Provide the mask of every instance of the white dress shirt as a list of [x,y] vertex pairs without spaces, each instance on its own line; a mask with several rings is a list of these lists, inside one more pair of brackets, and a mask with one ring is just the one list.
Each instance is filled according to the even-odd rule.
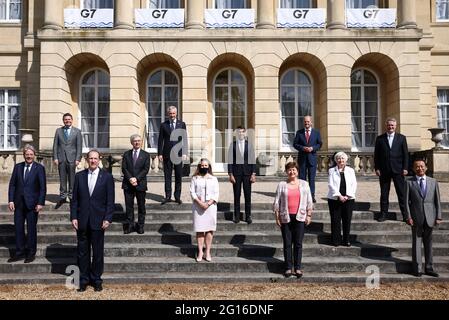
[[245,146],[245,141],[244,139],[242,140],[238,140],[238,148],[242,157],[244,156]]
[[390,149],[391,149],[394,138],[395,133],[394,132],[391,134],[387,133],[387,136],[389,144]]
[[[26,165],[27,167],[28,163],[25,162],[24,170],[23,173],[23,177],[25,177],[25,173],[27,168]],[[33,164],[32,162],[31,164],[29,164],[29,171],[30,173]]]
[[100,170],[101,169],[97,168],[93,171],[88,170],[88,182],[89,194],[92,195],[94,189],[98,178],[98,175]]

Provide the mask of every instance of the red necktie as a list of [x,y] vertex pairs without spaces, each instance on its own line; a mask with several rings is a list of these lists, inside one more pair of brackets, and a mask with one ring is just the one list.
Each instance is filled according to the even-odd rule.
[[306,137],[306,141],[308,145],[309,142],[310,134],[309,130],[306,130],[306,136],[305,134]]

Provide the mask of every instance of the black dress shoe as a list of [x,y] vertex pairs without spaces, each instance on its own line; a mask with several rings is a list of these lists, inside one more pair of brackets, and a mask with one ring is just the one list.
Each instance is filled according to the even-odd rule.
[[133,232],[134,230],[132,226],[130,225],[125,225],[124,228],[124,234],[129,234]]
[[10,263],[19,261],[25,259],[25,256],[21,255],[17,256],[14,256],[8,259],[7,262]]
[[425,273],[426,275],[434,277],[439,277],[439,274],[435,272],[432,270],[426,270]]
[[77,292],[85,292],[87,288],[87,285],[80,285],[80,286],[77,290]]
[[179,204],[177,205],[181,205],[183,203],[181,199],[176,199],[175,202]]
[[161,205],[163,205],[169,202],[171,202],[171,199],[169,198],[164,198],[166,199],[162,200]]
[[31,256],[26,257],[24,261],[24,263],[30,263],[34,261],[35,259],[35,255],[31,255]]
[[63,204],[67,202],[68,201],[64,198],[65,199],[60,199],[55,206],[55,209],[59,209]]
[[383,222],[387,220],[386,217],[386,215],[385,214],[381,214],[378,219],[378,222]]
[[422,272],[415,271],[414,273],[413,271],[413,275],[416,277],[422,277]]
[[247,224],[251,224],[252,223],[252,219],[251,216],[247,216],[249,217],[246,217],[245,222],[247,222]]
[[316,203],[317,202],[314,196],[312,198],[313,203]]
[[234,223],[239,223],[240,221],[241,220],[237,217],[234,217],[233,220]]
[[144,234],[144,227],[143,225],[139,225],[138,227],[137,225],[137,233],[140,234]]
[[287,278],[293,277],[294,275],[291,270],[286,270],[284,273],[284,277]]
[[95,292],[99,292],[103,290],[102,284],[101,283],[99,284],[95,284],[94,286],[94,290]]
[[343,246],[350,247],[351,247],[351,243],[348,241],[344,241],[341,243]]

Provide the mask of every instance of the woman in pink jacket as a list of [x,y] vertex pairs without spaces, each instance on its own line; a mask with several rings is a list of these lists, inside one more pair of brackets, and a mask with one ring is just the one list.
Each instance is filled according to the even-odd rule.
[[[276,223],[281,229],[283,240],[283,247],[285,263],[285,269],[284,276],[288,278],[296,275],[299,279],[303,274],[301,269],[302,251],[302,245],[305,226],[311,224],[313,205],[313,200],[308,183],[306,181],[298,179],[299,171],[296,162],[291,162],[285,165],[285,171],[287,175],[287,181],[280,182],[277,188],[276,195],[273,207],[276,219]],[[292,254],[292,245],[293,247],[293,257]]]

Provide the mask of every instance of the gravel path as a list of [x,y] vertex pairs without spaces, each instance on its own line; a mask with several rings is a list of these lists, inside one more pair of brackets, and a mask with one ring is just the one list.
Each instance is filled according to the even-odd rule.
[[299,300],[298,297],[308,300],[449,300],[449,283],[407,283],[381,284],[379,289],[368,289],[363,285],[355,285],[345,284],[341,285],[300,283],[286,283],[282,284],[200,284],[196,285],[184,284],[136,285],[105,285],[104,290],[98,294],[90,287],[83,294],[60,286],[48,285],[0,285],[0,300],[142,300]]

